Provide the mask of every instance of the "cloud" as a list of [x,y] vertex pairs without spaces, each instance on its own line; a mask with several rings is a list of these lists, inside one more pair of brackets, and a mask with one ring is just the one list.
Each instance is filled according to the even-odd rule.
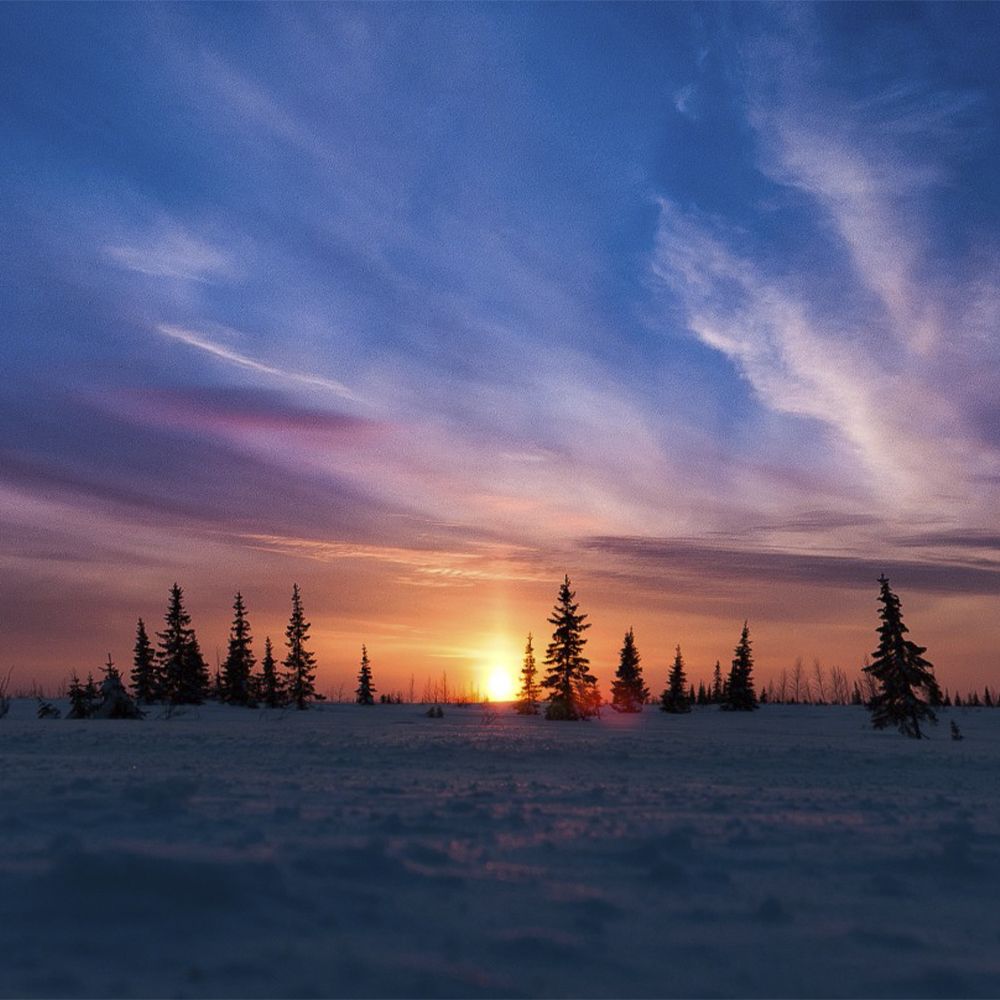
[[[344,399],[357,400],[355,394],[341,382],[319,375],[288,370],[261,362],[232,348],[219,343],[201,332],[169,324],[159,324],[155,329],[164,336],[197,349],[219,359],[248,370],[280,379],[330,391]],[[239,332],[223,328],[218,328],[230,337],[239,337]]]
[[154,232],[143,245],[108,245],[104,247],[105,255],[127,270],[151,277],[208,283],[217,279],[232,279],[240,273],[231,255],[178,227],[170,226],[163,232]]
[[697,120],[699,116],[697,109],[697,102],[698,88],[696,84],[690,83],[676,91],[673,97],[674,108],[681,114],[693,120]]
[[795,584],[852,589],[871,586],[883,572],[896,584],[909,589],[938,594],[1000,595],[1000,564],[984,565],[975,560],[953,558],[947,561],[933,562],[886,557],[880,558],[826,554],[815,551],[777,551],[710,543],[697,539],[606,536],[591,538],[582,543],[582,548],[625,561],[612,564],[620,571],[626,565],[635,567],[637,576],[655,571],[663,580],[696,580],[702,588],[768,588],[780,584]]

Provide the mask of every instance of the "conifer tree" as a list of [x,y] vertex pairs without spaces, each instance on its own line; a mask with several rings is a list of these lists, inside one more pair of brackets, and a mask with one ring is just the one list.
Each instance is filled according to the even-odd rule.
[[529,632],[527,638],[521,672],[521,686],[518,693],[515,708],[518,714],[527,715],[538,715],[541,692],[537,679],[537,668],[533,645],[533,635]]
[[230,631],[227,655],[221,669],[220,683],[222,700],[235,705],[250,705],[254,701],[251,681],[256,662],[252,650],[252,640],[251,631],[242,594],[238,591],[235,596],[233,606],[234,616]]
[[668,678],[667,686],[661,696],[661,710],[668,713],[678,714],[690,712],[691,706],[686,693],[686,677],[680,645],[676,645],[675,656]]
[[157,685],[155,652],[147,634],[143,619],[139,618],[137,624],[133,664],[130,679],[136,700],[141,703],[149,703],[155,700]]
[[283,663],[286,672],[288,693],[290,701],[298,710],[305,710],[315,697],[315,656],[305,647],[309,639],[308,631],[311,625],[305,619],[299,588],[294,583],[292,597],[292,610],[289,623],[285,631],[288,652]]
[[89,718],[94,711],[96,690],[91,676],[89,687],[95,690],[88,690],[88,686],[83,685],[74,670],[71,676],[68,692],[70,708],[67,714],[67,719],[82,719]]
[[644,682],[641,664],[641,658],[636,646],[633,629],[630,627],[624,638],[620,654],[620,659],[612,686],[612,707],[615,711],[627,713],[639,713],[649,696],[649,691]]
[[93,707],[90,714],[97,718],[112,719],[143,719],[143,713],[127,692],[122,682],[120,673],[114,664],[110,653],[103,669],[105,675],[100,686],[100,702]]
[[699,682],[696,702],[698,705],[703,706],[709,703],[709,697],[703,680]]
[[555,626],[552,639],[547,648],[545,663],[548,671],[541,685],[549,691],[545,714],[546,719],[561,720],[577,720],[595,713],[596,677],[589,671],[589,660],[582,654],[586,641],[582,633],[591,626],[586,621],[587,615],[580,613],[567,574],[561,586],[556,604],[548,621]]
[[722,704],[723,710],[751,711],[757,708],[758,704],[752,677],[753,660],[749,635],[748,623],[745,622],[735,653]]
[[373,685],[372,671],[365,644],[362,644],[362,655],[358,680],[358,687],[356,691],[356,703],[360,705],[374,705],[374,693],[377,689]]
[[273,648],[269,635],[265,639],[264,654],[261,664],[261,674],[258,681],[259,696],[261,701],[267,706],[272,708],[279,707],[285,704],[285,693],[283,679],[277,671],[273,653]]
[[157,650],[159,683],[156,695],[158,700],[174,701],[182,685],[185,658],[192,633],[190,626],[191,620],[183,605],[183,591],[176,582],[171,589],[167,612],[164,616],[165,629],[157,634],[159,641]]
[[877,681],[877,691],[869,703],[873,726],[878,729],[896,726],[902,734],[918,739],[923,737],[919,722],[936,723],[936,717],[930,705],[941,700],[940,691],[930,662],[922,657],[926,650],[906,638],[908,630],[903,622],[900,600],[890,587],[884,574],[879,577],[881,608],[878,613],[882,623],[878,628],[879,644],[869,665],[862,668]]
[[192,628],[190,639],[187,645],[183,661],[182,684],[175,701],[180,704],[200,704],[209,696],[211,689],[211,676],[195,633]]
[[717,704],[721,703],[723,696],[723,684],[720,661],[717,660],[714,668],[710,699],[712,703]]

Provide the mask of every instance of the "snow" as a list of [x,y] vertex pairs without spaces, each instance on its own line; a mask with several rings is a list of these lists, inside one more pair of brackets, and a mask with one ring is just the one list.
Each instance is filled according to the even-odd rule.
[[[322,706],[306,713],[243,710],[212,705],[142,721],[36,720],[34,701],[18,700],[0,724],[0,957],[2,996],[869,996],[996,996],[1000,991],[1000,710],[953,710],[923,743],[871,729],[859,708],[769,706],[747,716],[697,708],[690,716],[612,716],[585,723],[552,723],[503,711],[487,725],[479,708],[446,707],[444,719],[428,719],[420,706]],[[949,740],[948,719],[957,718],[966,740]]]

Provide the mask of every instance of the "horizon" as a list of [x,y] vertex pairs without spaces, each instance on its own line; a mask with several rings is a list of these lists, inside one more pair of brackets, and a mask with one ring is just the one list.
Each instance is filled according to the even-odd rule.
[[159,629],[170,583],[179,582],[210,668],[225,646],[234,592],[245,595],[258,659],[267,633],[280,651],[293,581],[300,583],[323,693],[355,678],[364,642],[380,689],[404,691],[446,671],[460,688],[503,668],[516,675],[528,631],[540,660],[552,630],[546,622],[565,572],[592,624],[587,652],[606,692],[626,630],[633,627],[649,687],[658,692],[679,643],[694,683],[727,663],[748,619],[760,685],[801,659],[856,673],[876,645],[878,576],[885,572],[943,688],[980,691],[1000,674],[1000,376],[1000,193],[993,178],[1000,145],[1000,9],[991,5],[740,6],[591,4],[574,6],[3,6],[0,153],[5,199],[0,408],[0,668],[46,686],[130,657],[137,617]]

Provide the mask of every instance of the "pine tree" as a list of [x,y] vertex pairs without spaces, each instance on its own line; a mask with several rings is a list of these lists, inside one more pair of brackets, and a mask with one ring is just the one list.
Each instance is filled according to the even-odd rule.
[[752,711],[758,707],[752,676],[753,661],[748,623],[745,622],[735,653],[722,706],[723,710]]
[[612,707],[615,711],[627,713],[639,713],[649,697],[649,691],[644,682],[640,663],[641,658],[636,646],[633,629],[630,627],[624,638],[623,645],[620,652],[620,660],[612,686]]
[[709,696],[705,686],[704,681],[700,681],[699,683],[696,702],[699,706],[703,706],[709,704]]
[[143,619],[138,618],[134,651],[133,667],[130,676],[131,685],[137,701],[141,703],[149,703],[155,700],[157,684],[155,652],[147,634]]
[[164,617],[165,629],[157,634],[159,640],[158,659],[159,689],[156,694],[158,700],[164,700],[174,704],[196,704],[203,700],[208,688],[208,673],[188,614],[183,607],[183,590],[175,583],[171,589],[167,612]]
[[195,633],[192,628],[183,659],[182,683],[175,702],[181,704],[200,704],[209,696],[211,689],[211,676]]
[[541,685],[549,691],[545,714],[546,719],[563,720],[577,720],[596,713],[596,679],[589,669],[589,660],[582,654],[586,641],[582,633],[590,627],[585,615],[578,613],[579,605],[574,602],[575,594],[570,588],[568,574],[560,588],[556,605],[548,621],[555,626],[552,639],[547,648],[545,663],[548,672]]
[[690,712],[691,706],[685,690],[686,678],[683,659],[680,646],[676,645],[675,656],[668,678],[667,686],[661,695],[660,706],[662,711],[673,714],[678,714]]
[[878,628],[879,644],[870,664],[863,669],[877,681],[878,690],[869,703],[873,726],[878,729],[896,726],[902,734],[919,739],[924,735],[919,727],[921,719],[936,724],[936,716],[930,705],[941,700],[940,690],[933,673],[933,667],[922,655],[927,651],[906,638],[908,630],[903,622],[900,601],[890,588],[888,579],[883,574],[879,579],[881,608],[878,613],[882,623]]
[[[67,714],[67,719],[82,719],[89,718],[96,707],[94,699],[97,690],[90,691],[87,686],[83,685],[75,672],[71,676],[68,692],[70,708]],[[91,677],[89,687],[94,688],[93,682]]]
[[537,668],[533,646],[533,635],[529,632],[527,639],[521,671],[521,686],[518,693],[515,709],[518,714],[527,715],[538,715],[541,692],[537,679]]
[[256,662],[253,655],[251,630],[241,592],[237,591],[233,606],[234,616],[230,631],[227,655],[221,669],[220,685],[222,699],[230,704],[241,705],[250,705],[254,701],[251,680]]
[[271,708],[279,707],[285,704],[286,700],[283,679],[276,670],[272,644],[269,635],[265,639],[264,654],[261,664],[261,674],[257,682],[258,691],[260,700],[267,706]]
[[286,672],[289,700],[300,710],[304,710],[315,697],[315,657],[306,647],[309,637],[308,632],[310,625],[305,619],[299,588],[294,583],[292,598],[292,610],[289,623],[285,631],[288,652],[283,663]]
[[717,660],[714,668],[710,699],[712,703],[717,704],[721,703],[723,699],[723,682],[720,661]]
[[372,685],[372,672],[366,646],[362,644],[362,655],[358,680],[358,687],[356,691],[356,703],[360,705],[374,705],[374,693],[377,689]]
[[100,686],[100,702],[90,712],[95,718],[112,719],[143,719],[143,713],[127,692],[122,682],[120,673],[114,664],[110,653],[103,669],[105,675]]

